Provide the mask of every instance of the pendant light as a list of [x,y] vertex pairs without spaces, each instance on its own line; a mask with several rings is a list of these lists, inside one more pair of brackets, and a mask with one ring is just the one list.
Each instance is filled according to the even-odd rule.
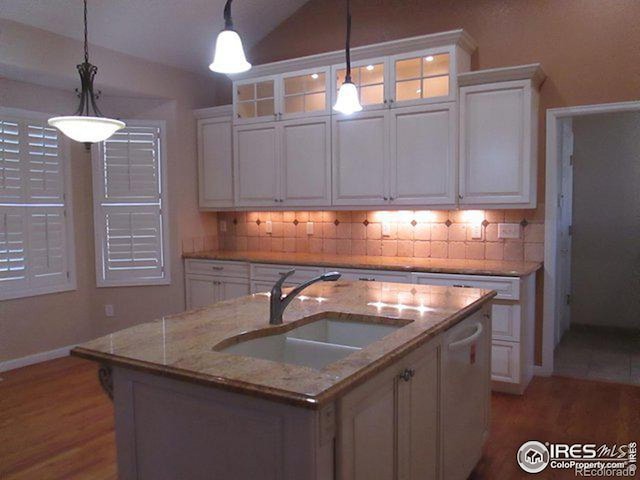
[[346,72],[345,79],[338,93],[337,101],[333,107],[335,111],[348,115],[362,110],[362,107],[359,101],[357,89],[351,78],[350,48],[351,22],[350,0],[347,0],[347,22],[346,45],[345,53],[346,61]]
[[87,144],[104,141],[110,137],[117,131],[125,127],[125,123],[119,120],[104,117],[97,106],[93,86],[94,78],[97,72],[97,67],[89,63],[88,52],[87,13],[87,0],[84,0],[84,62],[76,66],[81,79],[80,105],[73,116],[61,116],[50,118],[48,124],[59,129],[65,135],[73,140]]
[[237,32],[233,29],[233,22],[231,16],[231,6],[232,0],[227,0],[224,11],[225,28],[219,33],[216,41],[214,57],[213,61],[209,67],[212,71],[225,74],[233,74],[248,71],[252,66],[246,59],[241,39]]

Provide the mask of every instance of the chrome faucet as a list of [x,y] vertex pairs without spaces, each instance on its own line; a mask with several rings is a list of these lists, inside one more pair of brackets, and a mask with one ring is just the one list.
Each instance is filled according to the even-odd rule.
[[276,282],[271,290],[270,297],[270,318],[269,323],[272,325],[279,325],[283,323],[283,313],[290,302],[306,288],[315,283],[322,281],[337,281],[341,276],[340,272],[329,272],[314,278],[297,286],[286,295],[282,295],[282,286],[286,279],[295,273],[295,269],[281,274],[281,278]]

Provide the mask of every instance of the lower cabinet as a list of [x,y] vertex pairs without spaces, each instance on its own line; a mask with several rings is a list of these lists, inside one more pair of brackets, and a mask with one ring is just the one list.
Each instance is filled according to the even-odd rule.
[[440,395],[439,380],[440,342],[431,342],[343,397],[337,404],[340,417],[337,449],[340,453],[337,460],[338,478],[358,480],[419,479],[438,479],[439,461],[439,417]]
[[252,293],[268,293],[282,274],[293,269],[297,271],[285,282],[284,287],[292,287],[328,271],[340,271],[343,280],[358,281],[374,281],[398,283],[410,283],[494,290],[498,293],[491,307],[492,324],[490,328],[492,341],[491,354],[493,390],[509,393],[522,394],[533,376],[534,352],[535,294],[535,273],[520,278],[491,276],[401,272],[385,270],[345,269],[337,267],[323,267],[268,264],[198,260],[187,260],[186,291],[187,308],[196,308]]
[[186,305],[187,309],[191,309],[203,307],[220,301],[227,300],[250,294],[248,278],[235,278],[218,276],[198,275],[188,274],[186,277]]

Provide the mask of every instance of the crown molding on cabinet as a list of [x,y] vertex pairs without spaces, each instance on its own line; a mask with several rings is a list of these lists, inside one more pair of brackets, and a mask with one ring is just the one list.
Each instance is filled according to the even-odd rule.
[[203,119],[215,117],[231,117],[233,114],[233,106],[231,104],[227,105],[217,106],[205,108],[193,110],[193,113],[196,119]]
[[[369,45],[351,48],[351,58],[352,62],[413,51],[454,44],[458,46],[471,54],[477,49],[477,43],[463,28],[450,31],[412,37]],[[344,63],[344,49],[330,52],[274,62],[255,66],[249,71],[245,73],[231,76],[234,81],[239,80],[280,74],[288,72]]]
[[519,80],[531,80],[536,89],[543,83],[547,76],[539,63],[510,67],[498,68],[462,73],[457,76],[459,87],[489,83]]

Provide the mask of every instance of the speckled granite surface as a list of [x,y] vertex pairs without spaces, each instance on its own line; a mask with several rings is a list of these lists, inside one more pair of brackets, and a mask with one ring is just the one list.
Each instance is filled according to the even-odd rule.
[[536,271],[541,268],[542,264],[537,262],[499,261],[493,260],[440,259],[428,258],[367,256],[334,255],[302,253],[246,252],[236,251],[202,251],[183,255],[185,258],[251,262],[260,263],[287,264],[347,268],[419,272],[521,277]]
[[[265,294],[254,294],[129,328],[83,344],[73,349],[71,354],[102,363],[127,367],[177,379],[262,397],[309,408],[317,408],[339,396],[477,310],[490,300],[496,293],[482,290],[407,284],[338,281],[313,285],[293,301],[285,311],[284,326],[269,326],[269,297]],[[363,321],[406,324],[394,332],[356,352],[319,370],[306,367],[217,352],[214,347],[235,342],[238,335],[258,336],[289,328],[292,322],[309,322],[308,317],[330,311],[342,318]]]

